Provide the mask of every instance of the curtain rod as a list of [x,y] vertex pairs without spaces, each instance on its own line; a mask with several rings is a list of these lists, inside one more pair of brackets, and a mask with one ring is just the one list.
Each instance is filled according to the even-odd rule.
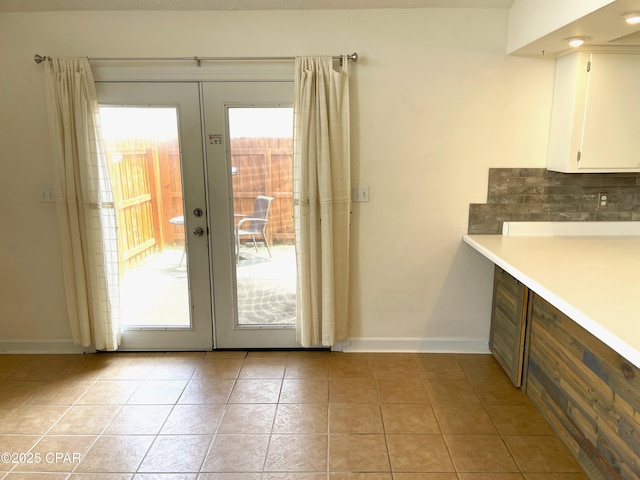
[[[193,57],[140,57],[136,58],[130,57],[123,57],[119,58],[115,57],[107,58],[89,58],[89,60],[96,61],[195,61],[199,67],[202,61],[293,61],[296,57],[201,57],[195,56]],[[35,63],[39,64],[53,57],[43,56],[36,54],[34,58]],[[347,59],[354,62],[358,62],[358,55],[356,52],[346,55]],[[333,60],[342,60],[343,56],[333,56]]]

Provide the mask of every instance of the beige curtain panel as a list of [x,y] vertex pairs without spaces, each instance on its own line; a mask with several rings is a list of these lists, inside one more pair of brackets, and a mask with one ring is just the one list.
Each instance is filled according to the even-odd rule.
[[54,171],[54,188],[62,254],[64,280],[68,312],[74,342],[85,347],[93,346],[99,350],[117,350],[120,339],[118,295],[117,247],[115,233],[115,219],[105,155],[102,148],[98,109],[94,81],[87,58],[59,59],[46,60],[45,69],[47,104]]
[[300,57],[295,60],[294,126],[294,221],[298,277],[297,282],[297,310],[296,321],[297,341],[304,347],[320,345],[331,346],[347,337],[349,301],[349,251],[351,202],[350,191],[350,133],[348,60],[344,57],[341,68],[337,69],[332,57]]

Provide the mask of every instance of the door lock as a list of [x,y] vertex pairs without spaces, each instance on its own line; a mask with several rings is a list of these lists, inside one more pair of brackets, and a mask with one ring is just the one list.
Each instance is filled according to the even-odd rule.
[[193,231],[194,236],[201,236],[205,233],[204,232],[203,228],[199,227],[195,227]]
[[203,214],[203,210],[200,208],[195,208],[193,211],[193,215],[196,217],[201,217]]

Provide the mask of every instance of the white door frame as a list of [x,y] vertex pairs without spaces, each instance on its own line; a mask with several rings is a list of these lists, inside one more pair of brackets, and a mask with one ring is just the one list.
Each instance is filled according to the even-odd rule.
[[[201,113],[204,109],[203,90],[207,84],[222,82],[222,84],[248,82],[256,86],[263,82],[279,82],[289,87],[291,102],[293,97],[294,63],[289,60],[264,62],[241,61],[228,63],[204,62],[200,65],[181,62],[140,63],[136,64],[129,62],[91,61],[94,78],[98,86],[110,82],[138,82],[163,84],[167,82],[199,84]],[[168,346],[162,342],[163,331],[146,332],[147,340],[123,341],[121,350],[186,350],[190,349],[207,350],[218,348],[278,348],[299,347],[295,341],[295,329],[281,327],[274,329],[258,328],[254,329],[222,327],[222,332],[219,331],[222,320],[215,320],[213,309],[226,311],[225,315],[235,321],[235,312],[230,311],[228,301],[233,299],[233,284],[219,280],[214,288],[213,273],[209,271],[208,282],[208,293],[210,300],[209,327],[200,331],[197,341]],[[229,249],[228,259],[223,261],[221,269],[235,283],[235,271],[231,262],[234,256]],[[206,231],[211,232],[210,215],[208,211],[216,196],[211,194],[212,186],[208,185],[205,211],[207,211]],[[199,276],[203,275],[202,269],[209,269],[210,262],[195,262],[192,255],[191,268],[199,271]],[[216,244],[213,235],[208,235],[209,253],[226,248]],[[275,340],[264,342],[266,330],[280,330],[285,333],[275,336]],[[211,155],[204,130],[200,130],[201,138],[200,144],[206,151],[207,155]],[[187,218],[185,226],[185,237],[196,225]],[[211,160],[207,158],[203,178],[210,177],[208,170],[212,168]],[[220,242],[230,244],[226,239],[231,238],[228,230],[221,238]],[[228,126],[224,123],[224,138],[228,137]],[[195,207],[185,205],[185,215]],[[243,106],[251,102],[246,97],[242,102]],[[204,112],[198,119],[204,124]],[[148,342],[160,346],[154,347],[144,344]],[[190,302],[193,315],[194,302]],[[230,206],[228,194],[226,206]],[[232,224],[230,220],[227,224],[227,229]],[[216,124],[214,130],[220,129]]]

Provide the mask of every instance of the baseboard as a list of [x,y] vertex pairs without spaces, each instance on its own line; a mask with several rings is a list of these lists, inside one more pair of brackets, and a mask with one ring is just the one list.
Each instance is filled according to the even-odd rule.
[[488,346],[488,340],[482,339],[446,338],[432,338],[428,339],[420,338],[382,338],[361,337],[357,338],[351,338],[334,346],[333,351],[354,352],[369,352],[424,353],[479,353],[486,354],[490,353]]
[[0,353],[5,354],[73,354],[92,353],[96,351],[93,347],[84,347],[74,344],[72,340],[2,340],[0,343]]
[[[417,338],[388,338],[358,337],[339,342],[332,347],[332,351],[354,352],[407,353],[463,353],[486,354],[490,353],[488,346],[488,340],[449,338],[433,338],[429,339]],[[44,341],[30,340],[5,340],[0,342],[0,354],[71,354],[94,353],[95,349],[91,347],[86,348],[75,344],[70,340]]]

